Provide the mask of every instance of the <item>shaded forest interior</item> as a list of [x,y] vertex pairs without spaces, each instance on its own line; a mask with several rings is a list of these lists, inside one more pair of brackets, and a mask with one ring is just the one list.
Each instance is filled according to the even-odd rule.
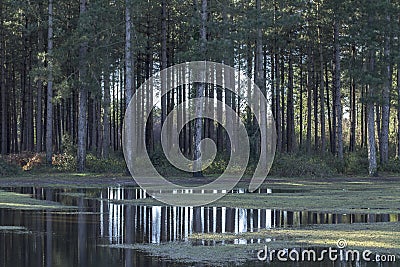
[[[280,155],[308,155],[315,157],[334,159],[341,164],[348,158],[357,157],[368,162],[367,166],[369,175],[375,175],[379,167],[394,166],[400,171],[400,21],[400,1],[368,1],[357,4],[348,0],[286,1],[172,0],[124,1],[120,0],[40,1],[0,0],[0,84],[1,92],[0,147],[2,156],[27,152],[44,153],[49,164],[65,153],[72,155],[79,171],[85,171],[87,155],[98,158],[118,158],[122,153],[122,137],[124,114],[130,99],[144,82],[155,73],[176,64],[196,60],[205,60],[219,62],[234,67],[252,79],[270,99],[277,132],[277,150]],[[184,100],[204,96],[222,101],[236,111],[244,121],[254,149],[259,150],[259,134],[252,114],[244,109],[241,97],[217,86],[201,87],[188,85],[180,87],[163,97],[159,108],[154,109],[147,125],[146,138],[147,151],[157,160],[161,153],[156,134],[168,114]],[[197,153],[194,144],[199,142],[198,135],[214,139],[222,160],[229,154],[229,141],[220,125],[210,120],[188,123],[181,132],[181,150],[190,158]],[[143,106],[149,105],[152,93],[146,92],[141,95]],[[250,98],[253,92],[249,91],[245,95]]]

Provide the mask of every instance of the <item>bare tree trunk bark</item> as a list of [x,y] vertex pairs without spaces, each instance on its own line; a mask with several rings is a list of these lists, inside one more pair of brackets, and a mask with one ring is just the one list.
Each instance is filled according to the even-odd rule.
[[104,90],[103,115],[103,124],[104,126],[103,131],[102,152],[102,157],[106,159],[109,158],[110,144],[110,105],[111,101],[110,96],[110,76],[108,63],[107,62],[106,68],[104,72]]
[[[374,90],[371,85],[368,88],[367,94],[368,92],[369,98],[367,104],[367,119],[368,141],[368,148],[369,170],[369,175],[372,176],[376,176],[377,172],[376,152],[375,129],[375,118],[374,120],[375,112],[374,103],[372,99],[374,95]],[[371,51],[370,60],[370,72],[373,73],[375,65],[374,59],[374,55],[373,51]]]
[[319,25],[318,29],[319,41],[319,55],[320,65],[319,63],[320,71],[320,111],[321,131],[321,152],[324,153],[326,152],[326,134],[325,115],[325,96],[324,91],[325,93],[324,78],[324,69],[323,54],[323,50],[321,36],[321,30]]
[[[168,61],[167,56],[167,0],[162,0],[162,20],[161,39],[162,37],[161,46],[161,70],[166,69]],[[166,91],[166,77],[162,76],[161,85],[161,96],[162,94],[161,101],[161,126],[163,126],[167,115],[167,96],[165,95]]]
[[[42,151],[42,144],[43,140],[42,136],[43,132],[42,130],[43,126],[43,113],[42,115],[43,108],[43,104],[42,100],[43,94],[43,80],[40,78],[37,82],[37,101],[36,122],[36,152],[39,153]],[[38,44],[39,50],[44,48],[44,38],[43,27],[41,19],[40,18],[39,25],[38,40]],[[39,61],[39,67],[42,68],[43,66],[40,59]],[[40,15],[41,13],[42,7],[40,3],[39,5]]]
[[0,37],[1,35],[0,44],[0,69],[1,81],[0,85],[1,91],[1,154],[4,155],[7,153],[7,130],[7,124],[8,126],[7,117],[7,103],[6,99],[5,76],[5,65],[4,67],[5,59],[5,47],[4,24],[4,20],[3,16],[4,12],[3,10],[4,6],[2,0],[0,0]]
[[343,140],[342,117],[342,110],[341,97],[340,72],[341,74],[340,67],[340,54],[339,31],[339,24],[336,18],[334,24],[334,35],[335,51],[335,55],[334,59],[335,63],[335,104],[337,124],[337,151],[339,159],[343,161]]
[[287,152],[290,153],[294,151],[295,143],[294,121],[294,107],[293,90],[294,84],[293,78],[294,80],[293,74],[294,76],[293,69],[293,62],[292,53],[290,50],[289,61],[288,87],[287,102]]
[[397,159],[400,159],[400,65],[398,62],[397,67],[397,91],[398,95],[397,104],[398,104],[397,111]]
[[281,122],[282,114],[281,99],[281,95],[280,74],[279,53],[280,52],[276,52],[275,57],[275,62],[276,72],[275,70],[276,78],[275,76],[276,84],[276,117],[277,139],[277,148],[278,152],[282,152],[282,127]]
[[[382,110],[381,143],[381,163],[387,163],[389,159],[389,129],[390,107],[390,95],[392,78],[392,74],[390,60],[390,37],[388,32],[385,39],[384,56],[386,63],[386,79],[385,84],[383,88],[382,99],[383,97]],[[390,22],[390,18],[388,15],[387,21],[388,19],[388,25]]]
[[51,165],[52,161],[53,147],[52,148],[53,140],[53,105],[52,101],[53,95],[53,57],[52,59],[53,51],[53,0],[49,0],[48,5],[48,71],[47,94],[47,100],[46,105],[47,109],[46,128],[46,162]]
[[133,62],[132,39],[132,31],[131,12],[130,8],[131,2],[132,1],[126,0],[125,15],[125,29],[126,33],[125,46],[125,72],[126,77],[125,86],[125,98],[126,96],[125,102],[126,108],[127,108],[132,98],[133,94],[134,84],[133,67],[134,63]]
[[[257,61],[256,77],[256,83],[260,89],[261,93],[265,96],[259,96],[260,106],[260,132],[261,136],[260,153],[260,161],[262,165],[259,166],[263,169],[267,168],[266,167],[266,163],[265,158],[267,153],[267,149],[266,145],[267,139],[266,133],[267,131],[267,119],[266,104],[264,100],[266,96],[266,91],[264,78],[263,63],[263,48],[262,31],[261,26],[258,26],[257,33],[257,40],[256,44],[257,48],[256,52],[257,52],[256,57]],[[261,0],[256,0],[257,11],[260,15],[261,11]]]
[[[87,42],[83,42],[80,46],[79,55],[79,97],[78,120],[78,141],[77,164],[77,170],[82,173],[85,169],[86,162],[87,136],[87,104],[88,94],[86,82],[87,76],[86,78],[87,72],[86,62],[87,46],[88,46]],[[86,0],[80,0],[80,16],[84,16],[86,12]]]
[[[194,139],[195,137],[194,148],[194,159],[196,162],[193,166],[197,171],[193,173],[194,177],[202,177],[203,175],[201,170],[202,166],[201,155],[201,150],[200,143],[202,139],[203,125],[203,119],[201,118],[203,113],[203,103],[201,100],[200,103],[195,107],[196,111],[196,115],[197,119],[195,121],[195,132]],[[200,31],[201,45],[201,53],[202,57],[205,57],[206,49],[207,35],[207,31],[206,26],[208,14],[207,13],[207,0],[202,0],[201,15],[201,23],[202,23]],[[205,83],[200,83],[196,85],[196,98],[200,98],[204,97]]]
[[312,76],[312,68],[311,70],[312,60],[311,50],[309,47],[307,58],[308,56],[307,63],[307,130],[306,149],[307,153],[311,153],[311,136],[312,126],[311,122],[312,112],[312,85],[313,81]]

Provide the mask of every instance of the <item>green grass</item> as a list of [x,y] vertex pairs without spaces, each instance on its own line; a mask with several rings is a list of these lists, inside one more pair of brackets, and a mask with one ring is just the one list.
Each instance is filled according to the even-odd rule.
[[71,206],[65,206],[58,203],[49,201],[39,200],[32,198],[28,195],[11,192],[0,191],[0,208],[22,209],[23,210],[58,210],[71,209],[76,208]]

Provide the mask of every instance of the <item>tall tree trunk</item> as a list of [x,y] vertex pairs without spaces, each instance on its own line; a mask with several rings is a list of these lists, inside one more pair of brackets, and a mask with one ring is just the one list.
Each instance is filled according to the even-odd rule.
[[[79,55],[79,93],[78,124],[78,141],[77,164],[77,168],[79,172],[84,172],[86,163],[87,129],[87,104],[88,94],[86,82],[87,76],[86,58],[87,50],[88,45],[86,41],[80,44]],[[86,0],[80,0],[80,15],[81,17],[86,15]]]
[[327,107],[328,121],[329,133],[330,145],[330,149],[331,153],[334,153],[334,149],[333,148],[335,145],[333,137],[336,134],[333,132],[332,125],[332,117],[330,99],[329,81],[328,72],[328,65],[326,62],[325,67],[325,83],[326,93]]
[[52,147],[53,141],[53,105],[52,101],[53,97],[53,57],[52,59],[53,53],[53,0],[49,0],[48,5],[48,71],[47,94],[47,98],[46,107],[47,111],[46,120],[46,161],[48,164],[52,164],[53,145]]
[[290,51],[289,57],[288,84],[287,105],[287,152],[290,153],[294,151],[295,142],[294,121],[294,102],[293,95],[294,79],[293,74],[294,76],[293,69],[293,63],[292,52]]
[[[194,159],[196,162],[193,166],[197,171],[193,173],[194,177],[202,177],[203,175],[201,170],[202,166],[201,155],[201,150],[200,143],[202,139],[203,125],[203,119],[201,118],[203,113],[203,102],[201,101],[195,107],[196,111],[195,130],[194,139],[195,137],[194,146]],[[202,0],[201,13],[201,27],[200,31],[201,53],[202,57],[204,57],[206,52],[207,32],[206,26],[207,20],[207,0]],[[200,98],[204,97],[205,83],[197,83],[196,86],[196,98]]]
[[134,85],[133,68],[134,62],[133,62],[132,39],[132,32],[131,9],[131,0],[126,0],[125,5],[126,3],[125,12],[125,29],[126,33],[125,40],[125,73],[126,77],[125,86],[126,95],[125,104],[127,108],[129,104],[133,95]]
[[307,153],[311,153],[311,136],[312,126],[311,122],[312,114],[312,85],[313,81],[312,76],[312,67],[311,69],[312,61],[312,55],[311,48],[308,49],[307,70],[307,130],[306,149]]
[[400,159],[400,63],[398,63],[397,66],[397,92],[398,96],[397,101],[397,159]]
[[314,56],[313,58],[313,65],[312,63],[313,75],[313,94],[314,110],[313,108],[314,114],[313,113],[314,119],[314,150],[317,151],[319,150],[319,129],[318,110],[319,102],[318,100],[319,96],[319,92],[318,90],[319,86],[317,80],[318,82],[318,76],[319,76],[316,69],[316,60]]
[[[43,140],[42,136],[43,120],[43,116],[42,112],[43,108],[42,102],[43,92],[43,80],[40,78],[37,82],[37,101],[36,122],[36,152],[39,153],[42,151],[42,144]],[[38,35],[38,44],[39,50],[44,48],[44,42],[43,27],[41,19],[38,23],[39,30]],[[39,60],[39,67],[43,67],[43,63],[42,65],[40,58]],[[40,3],[39,5],[39,10],[41,15],[41,13],[42,7]]]
[[[162,0],[162,7],[161,38],[162,38],[161,43],[161,70],[166,69],[167,67],[168,60],[167,53],[167,0]],[[167,114],[167,104],[166,87],[167,83],[166,76],[164,75],[162,76],[161,85],[161,96],[162,94],[161,101],[161,124],[163,127]]]
[[110,102],[111,104],[110,95],[110,76],[108,63],[107,63],[105,68],[104,75],[104,88],[103,117],[103,131],[102,152],[102,157],[106,159],[109,158],[110,142]]
[[334,26],[334,38],[335,54],[334,58],[335,66],[335,86],[334,84],[335,92],[335,104],[337,124],[337,139],[337,151],[339,159],[343,161],[343,141],[342,118],[342,110],[341,97],[340,72],[341,74],[340,65],[340,55],[339,30],[339,23],[337,19],[335,19]]
[[[369,170],[369,176],[375,176],[377,173],[376,151],[375,130],[375,120],[374,118],[375,114],[373,98],[375,89],[370,85],[367,92],[369,97],[367,104],[367,120],[368,142],[368,148]],[[370,59],[370,72],[373,73],[375,66],[375,56],[372,50],[371,52]]]
[[[259,96],[260,102],[260,135],[261,139],[260,152],[260,163],[261,163],[260,167],[265,170],[266,164],[267,144],[266,146],[267,138],[266,134],[267,130],[267,119],[266,104],[264,100],[266,97],[266,91],[264,78],[263,63],[263,49],[262,30],[260,24],[257,29],[256,54],[256,63],[257,61],[256,68],[256,83],[260,90],[263,96]],[[261,0],[256,0],[256,4],[257,8],[258,16],[259,17],[261,13]]]
[[319,39],[319,57],[320,65],[319,63],[320,73],[320,104],[320,112],[321,132],[321,152],[324,153],[326,152],[326,135],[325,114],[325,96],[324,91],[325,93],[324,78],[324,69],[323,54],[323,50],[321,32],[321,28],[319,25],[318,29]]
[[275,55],[275,76],[276,86],[275,84],[276,92],[276,98],[275,96],[276,102],[276,114],[275,121],[276,119],[277,137],[277,148],[278,152],[282,152],[282,135],[281,118],[282,114],[281,103],[281,98],[280,73],[279,54],[276,50]]
[[7,104],[6,100],[5,75],[5,40],[4,25],[3,10],[4,6],[2,0],[0,0],[0,37],[1,35],[0,42],[0,70],[1,80],[0,84],[1,92],[1,154],[4,155],[7,153],[7,133],[8,129],[7,128],[8,124],[7,119]]
[[[386,70],[385,84],[383,88],[382,99],[383,97],[382,108],[381,145],[381,152],[380,150],[381,158],[381,163],[387,163],[389,158],[389,130],[390,108],[390,95],[392,79],[392,74],[390,60],[390,33],[387,33],[385,40],[384,54],[384,58],[386,62],[386,67],[385,72]],[[388,25],[390,25],[390,18],[388,15],[387,19],[388,21]]]
[[300,115],[300,119],[299,124],[300,128],[299,139],[299,145],[302,150],[303,146],[303,133],[304,129],[303,126],[304,120],[303,113],[304,107],[303,98],[304,78],[303,67],[302,69],[303,63],[303,57],[301,54],[300,59],[300,71],[299,69],[300,75],[300,92],[299,90],[300,98],[300,104],[299,102],[300,107],[299,109]]

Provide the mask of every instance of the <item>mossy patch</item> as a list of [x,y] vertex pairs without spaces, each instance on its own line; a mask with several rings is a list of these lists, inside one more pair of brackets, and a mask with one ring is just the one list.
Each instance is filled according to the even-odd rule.
[[400,222],[394,222],[392,223],[356,224],[346,225],[320,225],[310,226],[303,228],[278,229],[262,230],[258,232],[250,232],[239,234],[194,234],[190,236],[190,240],[195,240],[232,241],[236,239],[261,239],[263,240],[268,239],[273,240],[266,245],[273,249],[280,249],[298,247],[330,247],[337,248],[337,242],[341,239],[346,240],[347,244],[347,248],[363,250],[368,249],[374,253],[395,255],[400,258]]
[[227,245],[205,246],[194,246],[187,242],[169,242],[171,243],[154,244],[112,245],[107,246],[107,247],[123,249],[130,249],[142,251],[152,256],[159,257],[162,259],[186,264],[199,263],[210,266],[215,266],[238,265],[250,260],[255,260],[255,253],[252,257],[252,248],[245,249],[246,247],[239,245],[233,245],[229,244]]
[[61,205],[60,203],[49,201],[40,200],[32,198],[28,195],[11,192],[0,191],[0,208],[22,209],[23,210],[54,210],[73,209],[77,207],[67,206]]

